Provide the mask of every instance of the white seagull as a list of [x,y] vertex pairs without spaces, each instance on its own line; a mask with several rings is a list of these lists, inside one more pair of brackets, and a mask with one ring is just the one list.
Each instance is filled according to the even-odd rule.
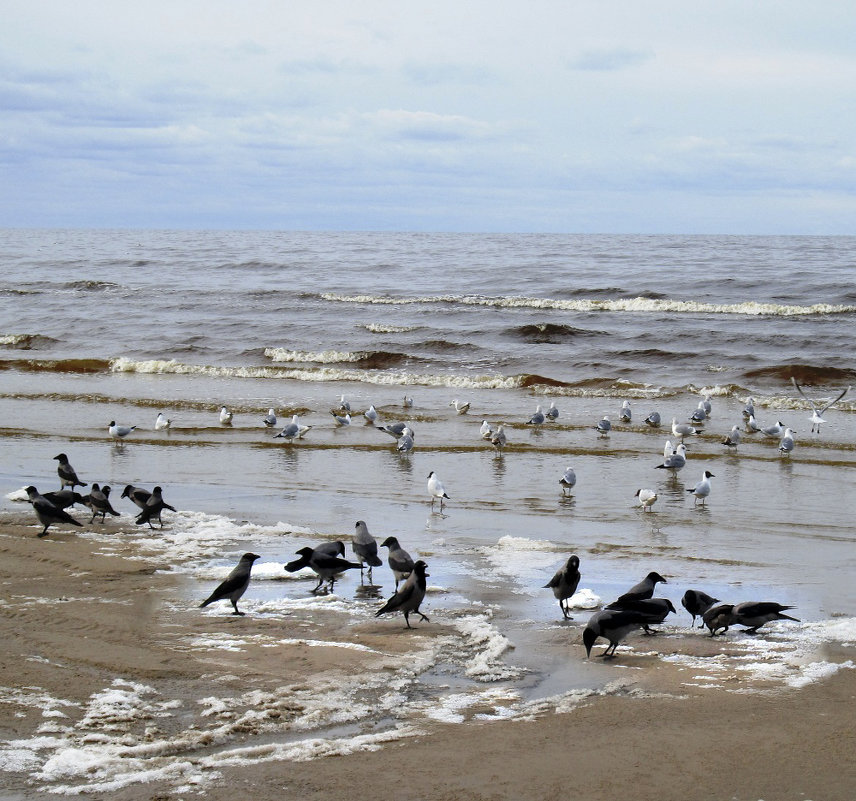
[[111,436],[118,441],[122,440],[130,434],[136,429],[136,426],[131,426],[117,425],[115,421],[111,421],[108,427],[108,431]]
[[555,405],[555,401],[551,401],[549,408],[545,412],[546,417],[551,420],[556,420],[559,415],[559,411]]
[[570,492],[576,484],[576,475],[574,469],[568,466],[559,482],[562,487],[562,491],[563,495],[570,494]]
[[793,437],[793,432],[791,428],[787,427],[785,430],[784,434],[779,446],[779,450],[785,455],[789,455],[796,445]]
[[480,434],[483,439],[490,439],[493,434],[493,430],[487,420],[483,420],[480,429]]
[[267,415],[262,418],[262,421],[265,427],[271,428],[275,426],[277,422],[277,419],[274,408],[270,408]]
[[171,420],[166,418],[166,417],[163,413],[159,413],[156,419],[155,424],[155,430],[159,430],[168,429],[171,425]]
[[491,435],[490,441],[494,448],[501,454],[507,443],[507,438],[502,425],[498,425],[497,430]]
[[442,483],[432,470],[428,475],[427,487],[428,491],[431,496],[431,506],[434,506],[435,499],[440,498],[440,510],[442,511],[445,499],[450,499]]
[[672,422],[672,430],[673,436],[682,438],[682,439],[687,436],[697,435],[699,432],[691,425],[684,423],[677,423],[676,417],[673,417]]
[[334,418],[337,427],[345,427],[350,425],[351,421],[351,417],[349,413],[342,417],[331,411],[331,414]]
[[219,420],[221,424],[226,425],[231,425],[233,418],[233,413],[228,410],[226,406],[222,406],[219,413]]
[[700,500],[704,506],[705,501],[711,490],[710,478],[715,477],[710,471],[705,471],[701,480],[691,489],[685,490],[695,496],[694,505]]
[[740,433],[739,426],[735,425],[732,428],[730,433],[726,436],[722,442],[722,444],[727,446],[732,447],[736,450],[740,442]]
[[294,414],[290,423],[286,424],[280,432],[273,437],[276,438],[283,438],[288,440],[292,440],[300,436],[300,427],[297,413]]
[[821,417],[825,411],[837,403],[850,391],[851,387],[850,385],[840,393],[835,399],[819,408],[816,403],[806,396],[793,377],[791,379],[794,386],[797,391],[809,404],[812,410],[812,414],[810,418],[812,425],[811,433],[820,433],[820,424],[828,422]]
[[635,496],[638,498],[639,504],[644,511],[651,511],[651,508],[658,499],[657,493],[652,490],[640,488],[636,491]]
[[378,413],[373,405],[370,406],[363,414],[367,424],[374,424],[378,417]]
[[458,399],[454,399],[449,405],[454,407],[458,415],[462,415],[467,413],[470,407],[470,402],[460,403]]
[[624,399],[620,412],[620,421],[626,423],[631,422],[632,414],[629,400]]
[[539,404],[527,424],[538,425],[545,423],[546,418],[543,412],[540,404]]
[[612,426],[608,415],[605,414],[600,422],[594,427],[599,433],[601,437],[608,437],[610,431]]

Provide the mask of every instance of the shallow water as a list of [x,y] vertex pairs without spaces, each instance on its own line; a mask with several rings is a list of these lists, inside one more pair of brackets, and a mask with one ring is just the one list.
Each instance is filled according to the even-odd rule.
[[[298,547],[329,538],[348,542],[356,520],[365,520],[378,541],[394,533],[411,554],[426,559],[431,577],[424,612],[442,622],[473,616],[483,631],[424,672],[425,693],[447,698],[486,682],[502,682],[528,701],[612,681],[614,670],[581,659],[580,628],[591,612],[579,608],[572,624],[561,622],[557,602],[543,586],[571,552],[581,556],[582,587],[606,603],[653,569],[669,578],[659,589],[680,611],[668,624],[683,637],[690,620],[678,601],[691,586],[725,600],[774,600],[797,607],[800,620],[827,624],[856,610],[852,477],[856,459],[856,402],[851,394],[829,411],[821,434],[810,433],[809,406],[789,382],[794,374],[812,398],[831,398],[854,379],[856,297],[852,285],[854,238],[465,236],[452,235],[10,231],[0,245],[0,480],[4,497],[33,482],[42,491],[59,488],[52,457],[64,450],[83,479],[113,486],[116,509],[129,516],[135,507],[118,497],[124,484],[163,485],[165,498],[182,513],[169,517],[159,548],[192,582],[187,604],[192,607],[245,549],[263,554],[243,604],[256,615],[283,603],[313,604],[311,577],[282,581],[282,568]],[[714,413],[688,445],[688,465],[676,476],[658,469],[672,416],[683,422],[707,393]],[[763,425],[780,420],[796,430],[797,447],[789,458],[778,452],[778,439],[746,434],[736,453],[721,445],[751,394]],[[379,605],[352,571],[335,588],[345,612],[364,620]],[[371,402],[384,422],[407,421],[417,434],[412,454],[397,454],[394,440],[360,418]],[[478,434],[482,419],[505,425],[510,445],[501,457]],[[442,512],[430,506],[425,484],[430,470],[440,475],[451,497]],[[293,413],[312,429],[295,443],[272,438]],[[700,507],[687,492],[707,469],[714,473],[712,496]],[[525,424],[537,405],[559,407],[560,419],[536,428]],[[354,407],[352,425],[337,429],[331,414],[343,394]],[[120,446],[107,437],[111,418],[139,428]],[[633,494],[642,486],[659,493],[652,514],[640,511]],[[375,570],[376,597],[389,596],[394,585],[386,565]],[[579,478],[571,497],[563,496],[558,480],[570,464]],[[216,412],[223,403],[236,412],[232,427],[220,426]],[[608,439],[592,429],[605,412],[615,424]],[[273,405],[281,426],[268,431],[260,420]],[[633,423],[617,422],[623,399],[630,398]],[[173,420],[170,431],[153,431],[159,410]],[[457,415],[449,404],[456,398],[472,403],[468,415]],[[476,652],[485,671],[475,678],[465,669]],[[665,424],[654,430],[641,422],[654,409]],[[656,641],[636,641],[633,647],[656,650]]]

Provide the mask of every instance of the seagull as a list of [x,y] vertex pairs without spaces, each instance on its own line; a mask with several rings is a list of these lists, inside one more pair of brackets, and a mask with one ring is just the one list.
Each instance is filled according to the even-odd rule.
[[137,426],[131,426],[117,425],[115,421],[111,421],[108,427],[109,434],[117,441],[121,441],[135,430]]
[[710,417],[712,410],[712,404],[710,399],[710,395],[705,395],[701,404],[701,405],[705,412],[707,417]]
[[283,438],[288,440],[292,440],[300,436],[300,428],[298,415],[294,414],[290,423],[286,424],[280,432],[273,437],[276,438]]
[[657,493],[652,490],[639,488],[634,495],[639,499],[639,504],[643,511],[651,511],[654,504],[658,499]]
[[645,625],[646,621],[644,616],[637,611],[615,610],[602,610],[593,614],[586,626],[583,633],[583,641],[588,659],[591,654],[591,650],[596,640],[601,636],[608,641],[609,645],[600,656],[606,659],[614,658],[617,645],[632,631]]
[[409,427],[405,427],[401,437],[398,439],[397,450],[400,453],[408,453],[414,448],[414,432]]
[[797,391],[809,404],[812,410],[812,414],[810,419],[812,423],[811,433],[820,433],[820,424],[827,422],[822,416],[825,411],[840,401],[850,390],[852,386],[849,386],[845,389],[832,401],[819,408],[816,403],[806,396],[793,377],[791,379],[794,386]]
[[785,431],[779,446],[779,451],[789,456],[795,445],[792,428],[787,427]]
[[573,619],[569,613],[568,601],[575,593],[581,577],[579,569],[579,559],[576,555],[572,555],[564,566],[558,570],[544,587],[551,589],[560,606],[564,620]]
[[797,618],[784,614],[784,610],[791,610],[793,606],[786,606],[773,602],[743,602],[734,606],[732,613],[733,623],[747,626],[746,634],[755,634],[765,623],[777,620],[788,620],[800,622]]
[[651,427],[659,427],[661,424],[661,417],[659,413],[655,411],[653,411],[645,418],[644,422]]
[[382,431],[397,439],[403,435],[405,428],[407,428],[407,424],[403,422],[397,422],[392,424],[381,426],[375,426],[377,429]]
[[686,462],[686,446],[681,442],[673,453],[667,456],[664,456],[664,460],[662,464],[655,466],[656,469],[667,469],[674,470],[675,474],[685,466]]
[[711,490],[710,478],[715,477],[710,471],[705,471],[700,481],[691,489],[687,489],[686,491],[694,495],[694,506],[701,500],[703,506],[705,501]]
[[735,425],[732,428],[730,433],[723,439],[722,444],[735,449],[736,450],[739,444],[741,435],[740,434],[739,426]]
[[374,424],[378,417],[378,413],[373,405],[370,405],[369,407],[363,414],[367,424]]
[[345,395],[341,395],[340,398],[340,407],[339,407],[342,411],[349,412],[351,411],[350,403],[346,400]]
[[66,511],[55,506],[43,496],[38,491],[35,486],[27,486],[26,491],[28,496],[28,500],[32,505],[36,515],[39,521],[44,527],[42,531],[38,533],[39,538],[47,536],[48,529],[51,524],[64,523],[82,527],[82,524],[76,520]]
[[158,413],[155,423],[155,430],[169,429],[171,425],[171,420],[167,418],[163,413]]
[[74,469],[69,462],[66,453],[61,453],[52,458],[58,461],[57,472],[61,481],[61,489],[67,486],[74,490],[75,485],[83,487],[87,486],[87,482],[82,482],[78,477]]
[[601,437],[608,437],[610,431],[612,426],[610,421],[608,415],[605,414],[600,422],[594,427],[599,433]]
[[622,405],[619,418],[620,422],[625,423],[630,423],[632,418],[632,414],[629,400],[624,399]]
[[[692,625],[694,628],[696,617],[702,617],[704,613],[720,600],[713,597],[699,590],[689,589],[684,594],[681,600],[682,605],[692,617]],[[704,622],[700,627],[704,628]]]
[[148,522],[150,528],[153,528],[151,520],[155,518],[159,520],[160,528],[164,528],[161,518],[162,509],[166,508],[176,512],[175,508],[164,501],[162,495],[162,488],[159,486],[155,486],[151,494],[141,512],[136,519],[136,524],[141,525]]
[[403,404],[404,408],[411,408],[413,405],[413,401],[412,397],[405,395],[403,399]]
[[222,425],[231,425],[233,418],[233,414],[226,406],[222,406],[219,413],[219,420]]
[[543,412],[540,404],[536,406],[536,410],[533,414],[527,424],[536,425],[540,425],[545,422],[546,418]]
[[425,622],[430,622],[428,617],[419,611],[419,607],[424,599],[427,587],[426,577],[430,575],[426,573],[427,565],[424,561],[419,560],[414,563],[412,571],[401,588],[374,615],[378,617],[383,614],[400,611],[404,614],[407,628],[413,628],[409,623],[409,613],[417,613]]
[[623,594],[613,603],[620,604],[627,603],[632,601],[648,599],[652,597],[657,583],[668,583],[666,579],[656,572],[652,571],[646,577]]
[[745,431],[748,433],[756,433],[761,431],[761,426],[757,422],[754,416],[754,414],[750,414],[747,419],[745,425]]
[[697,407],[690,415],[688,419],[692,422],[700,425],[704,423],[708,416],[704,406],[704,402],[700,401]]
[[784,424],[780,421],[774,424],[763,428],[760,431],[767,436],[774,438],[781,436],[785,428]]
[[334,419],[336,426],[341,427],[345,427],[350,425],[351,421],[351,417],[349,413],[346,413],[344,417],[338,415],[334,412],[331,411],[331,415],[335,418]]
[[274,408],[270,408],[267,415],[266,415],[261,419],[265,427],[272,428],[276,426],[277,420]]
[[238,610],[237,602],[245,592],[249,584],[253,562],[261,557],[257,554],[246,552],[241,558],[237,565],[224,580],[200,606],[202,608],[216,601],[227,599],[231,602],[234,610],[233,614],[242,616],[246,614]]
[[443,508],[445,499],[450,499],[446,492],[442,483],[432,470],[428,475],[427,487],[428,491],[431,496],[431,505],[433,509],[435,499],[440,498],[440,507],[441,513]]
[[489,439],[493,436],[493,431],[490,425],[487,420],[483,420],[480,429],[480,434],[483,439]]
[[565,471],[559,482],[562,487],[562,492],[563,496],[570,493],[576,483],[576,475],[574,469],[569,466]]
[[119,516],[119,513],[112,506],[109,501],[110,487],[105,485],[102,490],[97,483],[93,483],[89,494],[83,501],[93,512],[90,524],[94,521],[95,517],[100,514],[102,519],[102,525],[105,521],[107,512],[114,516]]
[[555,404],[555,401],[551,401],[548,409],[546,410],[545,415],[548,419],[553,421],[557,419],[559,415],[559,411]]
[[498,425],[497,430],[491,435],[490,442],[497,452],[501,454],[507,443],[507,437],[502,425]]
[[749,397],[742,411],[743,417],[748,420],[750,417],[754,417],[755,412],[754,403],[754,398]]
[[663,452],[664,460],[675,453],[675,449],[671,441],[672,440],[667,439],[664,446]]
[[466,414],[470,407],[470,402],[461,403],[455,398],[449,405],[454,407],[458,415]]
[[393,536],[389,536],[381,543],[381,547],[388,547],[388,564],[394,575],[396,591],[398,590],[399,583],[408,577],[414,568],[414,561],[407,551],[402,548],[397,538]]
[[369,581],[372,582],[372,568],[376,566],[382,566],[382,561],[378,555],[378,546],[376,541],[369,531],[365,522],[361,520],[356,522],[354,534],[352,536],[352,550],[361,566],[361,577],[363,573],[363,566],[368,564],[368,571]]
[[674,416],[672,422],[672,432],[673,436],[678,437],[683,441],[684,437],[698,434],[699,432],[691,425],[684,423],[679,424]]

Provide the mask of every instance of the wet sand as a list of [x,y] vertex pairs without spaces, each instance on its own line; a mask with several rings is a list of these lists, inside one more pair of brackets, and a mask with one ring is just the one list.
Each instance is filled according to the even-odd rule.
[[[443,637],[447,626],[439,619],[407,633],[400,618],[383,618],[350,626],[333,610],[317,609],[276,618],[229,615],[225,604],[213,614],[198,611],[186,578],[121,536],[121,527],[112,524],[111,555],[71,530],[54,529],[42,540],[24,513],[0,517],[0,687],[0,740],[9,741],[52,731],[39,696],[65,700],[63,725],[77,725],[82,739],[121,728],[123,721],[93,720],[86,703],[120,679],[150,687],[151,713],[128,724],[138,757],[144,744],[172,738],[182,755],[186,780],[154,774],[151,781],[95,791],[91,797],[118,800],[191,797],[228,800],[251,791],[255,799],[334,799],[354,794],[432,799],[578,798],[739,799],[852,799],[856,793],[856,735],[851,727],[856,675],[848,669],[801,689],[762,689],[736,674],[725,679],[727,689],[690,686],[678,665],[623,648],[614,664],[622,689],[535,713],[527,720],[483,722],[471,708],[463,724],[423,723],[384,742],[352,743],[351,753],[328,753],[321,743],[311,761],[279,747],[295,737],[288,724],[306,709],[308,684],[314,688],[359,671],[394,674],[432,638]],[[27,771],[0,774],[3,798],[38,798],[63,781],[38,781],[32,764]],[[729,647],[702,636],[668,642],[700,657]],[[235,650],[205,648],[200,642],[227,637],[254,637]],[[569,629],[569,659],[580,659],[579,628]],[[253,765],[222,752],[252,746]],[[237,699],[226,713],[211,706],[212,695]],[[316,646],[315,640],[351,641],[361,649]],[[853,658],[853,649],[839,648],[825,656],[838,662]],[[170,703],[181,712],[157,714]]]

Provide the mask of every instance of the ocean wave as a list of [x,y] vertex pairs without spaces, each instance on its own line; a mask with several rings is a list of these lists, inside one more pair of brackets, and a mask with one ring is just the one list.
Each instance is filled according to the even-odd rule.
[[121,285],[113,282],[94,280],[79,280],[66,283],[63,287],[78,291],[90,291],[95,292],[122,289]]
[[520,326],[510,329],[508,333],[534,344],[558,344],[567,340],[583,337],[591,337],[605,334],[601,331],[582,329],[567,325],[552,323],[539,323]]
[[369,323],[360,326],[372,333],[403,333],[416,330],[418,326],[402,326]]
[[381,369],[398,364],[411,358],[406,354],[382,351],[337,351],[331,350],[319,352],[303,351],[295,351],[283,348],[265,348],[264,353],[265,357],[276,363],[305,363],[326,364],[357,363],[369,368]]
[[59,341],[48,336],[36,334],[0,334],[0,347],[6,347],[15,349],[26,350],[49,346]]
[[323,292],[322,299],[332,302],[377,305],[443,304],[503,308],[528,308],[588,312],[596,311],[689,314],[723,314],[753,316],[775,316],[790,317],[856,313],[856,305],[838,305],[823,303],[804,306],[751,301],[729,304],[716,304],[697,301],[687,301],[642,297],[598,300],[594,299],[566,300],[520,296],[516,297],[497,297],[466,295],[451,295],[407,297],[364,295],[342,295]]
[[799,384],[814,385],[822,385],[856,381],[856,369],[802,364],[782,364],[778,365],[771,365],[744,371],[743,376],[752,379],[770,379],[789,383],[792,376]]
[[105,372],[110,366],[110,361],[93,358],[69,358],[67,359],[18,359],[0,360],[0,370],[18,370],[24,372],[90,373]]

